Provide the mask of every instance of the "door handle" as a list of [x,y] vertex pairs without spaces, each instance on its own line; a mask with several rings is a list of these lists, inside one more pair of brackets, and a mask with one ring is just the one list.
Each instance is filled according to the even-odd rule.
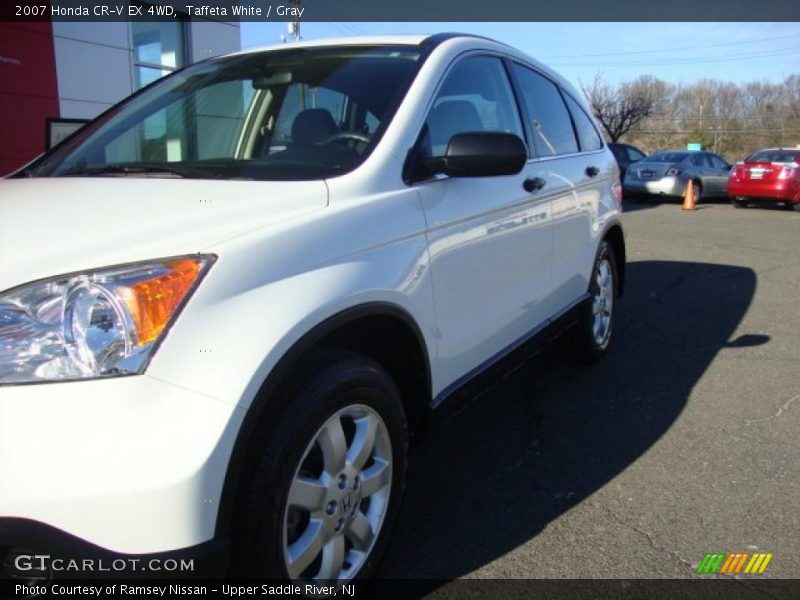
[[592,178],[598,175],[600,172],[599,168],[595,166],[588,166],[585,171],[586,175]]
[[546,184],[546,179],[539,177],[533,178],[527,178],[523,183],[523,187],[525,191],[529,193],[533,193],[542,189]]

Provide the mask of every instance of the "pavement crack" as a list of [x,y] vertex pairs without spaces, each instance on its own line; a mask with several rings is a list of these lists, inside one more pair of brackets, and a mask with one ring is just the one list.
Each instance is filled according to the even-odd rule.
[[765,417],[758,419],[748,420],[744,421],[746,426],[751,424],[769,421],[777,418],[781,416],[784,412],[788,411],[789,407],[796,401],[800,398],[800,394],[797,394],[786,402],[778,409],[776,413],[770,416]]
[[667,555],[693,570],[697,567],[690,562],[675,551],[668,548],[656,542],[653,534],[622,517],[610,508],[605,507],[601,507],[613,520],[644,537],[652,548],[657,551]]

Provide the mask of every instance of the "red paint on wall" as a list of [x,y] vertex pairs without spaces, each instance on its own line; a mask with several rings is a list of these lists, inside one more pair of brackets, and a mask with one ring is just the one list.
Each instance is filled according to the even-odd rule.
[[3,21],[0,25],[0,175],[6,175],[34,158],[45,150],[45,118],[59,118],[59,110],[55,56],[51,22],[8,23]]

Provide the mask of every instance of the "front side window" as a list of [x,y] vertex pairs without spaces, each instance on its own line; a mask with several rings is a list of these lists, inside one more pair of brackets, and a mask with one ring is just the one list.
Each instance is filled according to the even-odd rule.
[[569,95],[563,95],[571,113],[580,144],[581,151],[595,151],[602,149],[602,141],[590,119],[582,108]]
[[556,85],[546,78],[531,69],[515,63],[514,68],[521,87],[524,100],[531,123],[537,155],[542,156],[550,156],[578,152],[578,145],[568,110]]
[[444,156],[449,140],[456,134],[478,132],[498,132],[513,133],[524,139],[523,130],[510,83],[501,59],[494,57],[478,56],[464,59],[449,73],[438,93],[426,122],[431,147],[427,150],[432,157]]
[[301,180],[319,179],[342,174],[356,168],[373,148],[416,74],[420,50],[411,46],[355,46],[351,47],[297,48],[219,58],[186,68],[114,108],[110,113],[86,126],[76,137],[47,156],[29,172],[34,176],[140,175],[145,172],[190,177]]

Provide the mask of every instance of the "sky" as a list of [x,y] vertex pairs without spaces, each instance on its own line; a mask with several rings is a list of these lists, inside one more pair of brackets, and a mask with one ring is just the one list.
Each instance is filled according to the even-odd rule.
[[[307,40],[328,37],[378,34],[433,33],[448,31],[480,34],[514,46],[553,68],[577,85],[590,83],[598,74],[609,83],[632,80],[645,73],[672,83],[689,83],[706,77],[739,83],[757,80],[776,82],[793,73],[800,73],[800,23],[474,23],[360,23],[328,23],[302,22],[300,35]],[[286,23],[241,22],[242,48],[279,43],[281,35],[286,33]]]

